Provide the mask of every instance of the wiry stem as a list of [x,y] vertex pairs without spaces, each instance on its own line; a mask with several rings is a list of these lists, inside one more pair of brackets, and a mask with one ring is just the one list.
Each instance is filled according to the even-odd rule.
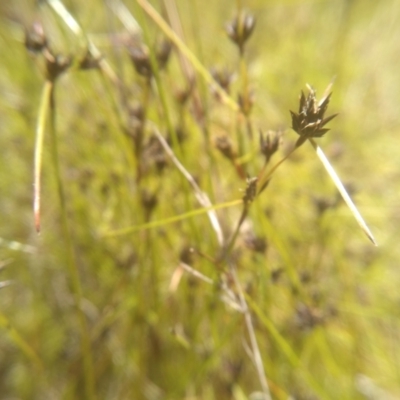
[[267,379],[260,351],[255,333],[254,327],[250,311],[242,288],[239,280],[237,276],[235,266],[231,263],[229,263],[230,271],[234,281],[238,294],[241,306],[243,310],[246,326],[249,335],[253,358],[260,383],[262,388],[264,400],[271,400],[271,396]]
[[85,395],[88,400],[95,400],[95,386],[93,365],[90,342],[90,337],[87,324],[86,317],[82,309],[82,302],[83,296],[81,283],[77,265],[74,256],[74,251],[69,223],[68,221],[63,183],[61,178],[59,162],[55,120],[56,116],[56,112],[54,94],[54,85],[52,85],[49,95],[50,99],[51,117],[51,146],[54,170],[56,178],[57,186],[61,208],[62,223],[64,231],[64,238],[66,242],[67,258],[66,262],[69,270],[70,278],[79,320],[82,338],[83,373],[85,381]]
[[220,260],[222,261],[226,259],[228,257],[232,250],[236,241],[238,235],[240,231],[240,229],[248,213],[249,206],[244,203],[241,216],[240,217],[234,232],[229,240],[229,241],[225,246],[223,250],[221,257],[220,255]]
[[271,397],[263,363],[260,351],[256,337],[250,311],[239,279],[236,272],[236,267],[229,258],[231,252],[235,243],[241,227],[248,213],[252,200],[246,199],[246,195],[243,200],[243,210],[235,230],[229,242],[223,252],[221,260],[225,260],[228,262],[230,273],[233,278],[234,284],[240,300],[240,308],[244,315],[246,327],[250,338],[253,359],[264,396],[264,400],[270,400]]
[[179,37],[168,25],[152,6],[145,0],[137,0],[138,3],[142,8],[164,33],[177,47],[181,52],[190,62],[194,68],[213,89],[219,95],[223,102],[237,112],[239,109],[238,104],[222,89],[214,79],[210,73],[201,63],[182,41]]
[[272,167],[264,177],[264,174],[265,168],[267,164],[265,164],[258,177],[259,182],[258,184],[259,190],[259,194],[263,189],[268,181],[272,177],[273,173],[277,170],[279,166],[289,158],[298,147],[293,147],[291,151]]

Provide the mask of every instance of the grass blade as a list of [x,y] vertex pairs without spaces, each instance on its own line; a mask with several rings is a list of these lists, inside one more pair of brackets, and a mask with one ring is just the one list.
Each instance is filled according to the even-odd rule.
[[332,166],[322,150],[314,140],[310,138],[310,142],[316,151],[317,155],[327,171],[329,175],[335,184],[343,199],[353,214],[357,222],[363,231],[374,245],[377,246],[377,243],[374,237],[357,208],[350,197],[339,177]]
[[34,156],[34,192],[33,207],[35,226],[37,232],[40,233],[40,205],[41,183],[41,177],[43,145],[45,128],[49,107],[51,94],[53,86],[53,82],[46,81],[43,89],[39,111],[39,115],[36,132]]

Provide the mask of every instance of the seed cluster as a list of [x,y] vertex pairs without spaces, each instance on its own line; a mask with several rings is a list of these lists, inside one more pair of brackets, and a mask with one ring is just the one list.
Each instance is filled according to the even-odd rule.
[[333,119],[337,114],[334,114],[328,117],[324,118],[324,115],[327,109],[330,100],[331,92],[318,102],[316,96],[316,92],[312,87],[308,85],[309,93],[306,98],[302,90],[300,97],[299,111],[297,113],[290,111],[292,119],[292,129],[300,136],[296,143],[296,147],[298,147],[304,143],[307,139],[312,138],[321,137],[330,130],[324,127],[327,123]]

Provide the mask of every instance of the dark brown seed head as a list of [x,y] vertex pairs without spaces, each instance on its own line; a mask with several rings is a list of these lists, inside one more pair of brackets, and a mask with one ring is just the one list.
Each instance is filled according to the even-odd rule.
[[172,46],[171,42],[165,39],[163,39],[157,44],[156,49],[156,56],[158,64],[158,68],[161,70],[165,67],[169,60],[172,48]]
[[145,47],[141,45],[137,45],[137,46],[129,48],[129,54],[132,61],[134,65],[136,71],[141,75],[147,77],[151,77],[152,73],[151,63],[150,58],[148,51]]
[[333,119],[337,114],[324,118],[324,115],[327,109],[330,100],[331,92],[318,102],[316,97],[316,93],[312,87],[308,85],[309,92],[306,98],[303,91],[301,92],[299,104],[299,109],[298,113],[290,111],[292,119],[292,128],[300,137],[296,144],[297,147],[304,143],[307,139],[321,137],[330,130],[324,127],[327,123]]
[[243,52],[245,43],[250,37],[254,29],[256,20],[252,14],[244,12],[240,12],[226,27],[226,31],[229,37],[238,47],[241,53]]
[[267,242],[265,238],[261,236],[257,236],[253,233],[249,232],[244,238],[245,245],[251,250],[255,252],[261,253],[265,253],[267,249]]
[[322,196],[312,196],[311,200],[316,210],[318,216],[321,216],[326,211],[338,205],[338,200],[339,199]]
[[[128,49],[130,57],[134,65],[135,69],[139,74],[148,78],[153,75],[153,71],[150,54],[148,49],[142,44],[137,43],[133,43]],[[166,65],[170,57],[172,46],[171,42],[164,39],[158,42],[155,47],[155,55],[159,70],[163,69]]]
[[266,163],[268,163],[273,154],[278,150],[281,143],[281,139],[282,135],[281,132],[273,131],[269,131],[265,134],[264,135],[260,129],[259,135],[260,133],[260,148],[261,152],[264,156],[266,161]]
[[143,157],[146,163],[150,166],[154,165],[159,173],[163,171],[167,165],[168,159],[167,161],[167,156],[160,142],[156,136],[152,134],[145,145]]
[[97,69],[99,68],[99,64],[102,58],[103,57],[94,57],[90,51],[91,50],[87,50],[86,54],[84,56],[79,62],[79,68],[82,70]]
[[128,114],[127,125],[126,133],[132,138],[134,143],[137,150],[141,149],[144,133],[144,125],[145,111],[140,103],[135,103],[134,105],[130,106]]
[[146,220],[148,220],[158,203],[157,193],[148,191],[149,190],[144,189],[141,193],[141,202],[143,207],[145,211]]
[[42,51],[47,45],[47,39],[44,33],[43,27],[40,22],[35,22],[30,28],[25,30],[25,45],[28,51],[34,53],[38,53]]
[[227,136],[223,135],[225,136],[218,136],[215,143],[217,148],[224,156],[230,160],[234,160],[236,156],[236,154],[233,148],[232,144],[230,140]]
[[145,116],[145,112],[143,106],[139,103],[134,103],[129,109],[129,116],[132,118],[134,118],[142,122],[143,122]]
[[72,58],[61,55],[54,55],[49,51],[45,51],[46,65],[46,79],[53,82],[64,72],[68,69],[71,64]]
[[193,264],[195,257],[195,251],[192,246],[185,245],[182,249],[181,248],[179,259],[180,257],[180,261],[186,264],[190,264],[189,265]]
[[257,176],[252,178],[247,178],[247,185],[243,199],[244,203],[248,205],[249,204],[254,200],[257,194],[257,184],[258,180]]
[[321,310],[307,305],[303,303],[297,304],[294,320],[296,326],[302,330],[308,330],[313,328],[318,325],[322,324],[324,321],[324,316]]
[[212,67],[210,71],[211,74],[216,82],[228,93],[229,93],[229,89],[231,84],[233,80],[233,76],[232,72],[225,68]]
[[178,104],[182,105],[182,106],[186,104],[192,93],[193,85],[191,85],[184,88],[175,90],[174,95],[174,97]]

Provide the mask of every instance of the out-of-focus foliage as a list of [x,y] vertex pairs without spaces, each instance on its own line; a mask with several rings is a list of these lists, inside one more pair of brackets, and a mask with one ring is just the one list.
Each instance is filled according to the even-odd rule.
[[[119,78],[120,86],[97,68],[78,68],[97,66],[98,60],[86,59],[86,39],[77,38],[43,0],[38,6],[24,0],[0,1],[0,211],[0,281],[14,283],[0,288],[0,391],[2,399],[87,399],[91,377],[97,399],[228,399],[254,398],[261,385],[249,352],[249,337],[242,313],[232,308],[226,294],[238,295],[232,282],[213,228],[205,213],[123,235],[106,236],[106,232],[162,220],[200,208],[194,190],[168,157],[154,133],[155,126],[167,139],[176,156],[215,205],[242,198],[247,176],[258,176],[267,158],[271,167],[289,152],[299,136],[291,130],[290,109],[297,111],[299,93],[309,82],[321,97],[327,84],[336,76],[328,115],[339,113],[329,124],[330,132],[317,140],[340,175],[376,237],[379,247],[375,248],[365,239],[308,142],[301,146],[278,168],[263,193],[253,203],[230,252],[248,301],[272,399],[394,399],[400,397],[399,242],[400,205],[399,195],[400,75],[400,5],[397,0],[339,0],[159,1],[152,4],[180,35],[187,46],[244,112],[233,111],[182,56],[133,0],[117,11],[118,2],[69,0],[64,3]],[[45,129],[41,197],[41,235],[35,232],[32,208],[33,154],[42,88],[44,84],[43,57],[24,48],[25,31],[39,21],[53,53],[73,57],[72,66],[56,81],[55,94],[57,144],[70,238],[65,231],[52,155],[50,124]],[[216,211],[225,238],[230,239],[242,213],[238,205]],[[281,148],[270,158],[260,152],[259,132],[277,131]],[[130,36],[126,24],[133,16],[148,32],[150,42],[144,47],[144,37]],[[82,293],[78,312],[70,263],[77,267]],[[252,16],[244,19],[245,32],[236,29],[239,4]],[[181,262],[213,280],[212,286],[182,268]],[[155,81],[151,53],[161,68]],[[81,345],[85,331],[90,344],[85,355]],[[92,373],[86,363],[88,354],[93,361]]]

